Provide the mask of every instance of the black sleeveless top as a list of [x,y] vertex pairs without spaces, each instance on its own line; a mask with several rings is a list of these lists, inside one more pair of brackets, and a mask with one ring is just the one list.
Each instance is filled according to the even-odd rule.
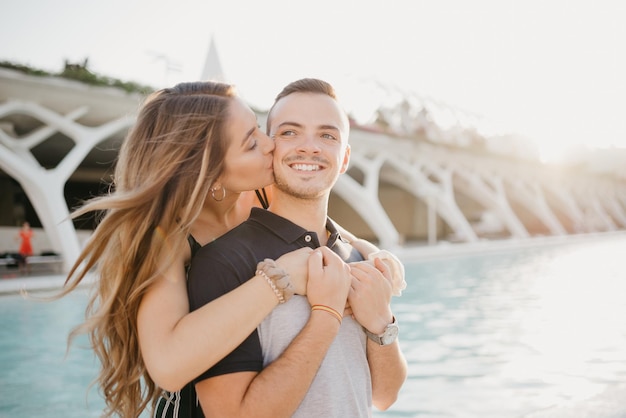
[[[158,399],[153,418],[205,418],[197,398],[194,383],[190,382],[178,392],[170,392],[164,391],[160,398]],[[264,209],[269,208],[269,201],[265,189],[255,190],[258,199]],[[188,241],[191,251],[191,260],[202,246],[197,242],[193,236],[189,233]],[[185,266],[186,273],[188,273],[189,265]]]
[[[187,238],[189,246],[190,246],[191,254],[191,261],[197,252],[201,247],[201,245],[196,241],[194,237],[190,234]],[[185,269],[188,270],[189,266],[188,264]]]
[[[190,382],[177,392],[170,392],[164,391],[158,400],[154,413],[153,418],[205,418],[197,398],[194,384]],[[190,233],[187,238],[191,251],[191,260],[201,246]],[[189,265],[185,265],[186,272],[188,273]]]

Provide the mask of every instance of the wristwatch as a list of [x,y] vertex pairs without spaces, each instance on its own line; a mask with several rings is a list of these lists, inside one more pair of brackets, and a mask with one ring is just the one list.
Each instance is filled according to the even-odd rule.
[[395,317],[394,315],[392,323],[388,324],[382,334],[376,334],[372,333],[365,328],[364,330],[368,337],[373,341],[382,346],[388,345],[392,343],[397,339],[399,328]]

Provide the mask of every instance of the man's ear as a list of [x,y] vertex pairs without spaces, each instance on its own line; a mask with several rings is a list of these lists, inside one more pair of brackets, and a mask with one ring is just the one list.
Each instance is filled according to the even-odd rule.
[[344,156],[341,169],[339,174],[342,174],[346,172],[349,164],[351,148],[349,144],[347,144],[345,150]]

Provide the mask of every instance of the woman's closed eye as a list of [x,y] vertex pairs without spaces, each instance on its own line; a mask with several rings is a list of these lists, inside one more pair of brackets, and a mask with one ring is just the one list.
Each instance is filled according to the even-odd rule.
[[250,143],[248,149],[250,150],[254,150],[258,145],[258,141],[255,136],[255,135],[259,133],[263,134],[262,130],[261,132],[261,127],[258,123],[257,126],[255,130],[251,136],[249,141]]

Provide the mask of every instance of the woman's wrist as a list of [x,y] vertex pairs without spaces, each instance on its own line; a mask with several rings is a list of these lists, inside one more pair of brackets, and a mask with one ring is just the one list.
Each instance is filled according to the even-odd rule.
[[275,261],[270,259],[266,259],[257,264],[256,274],[264,278],[274,293],[281,304],[289,300],[294,293],[294,289],[289,276],[282,268],[278,267]]

